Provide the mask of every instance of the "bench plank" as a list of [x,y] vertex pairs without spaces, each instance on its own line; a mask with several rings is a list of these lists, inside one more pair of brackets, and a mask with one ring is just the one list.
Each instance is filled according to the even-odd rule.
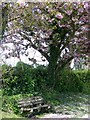
[[27,116],[31,114],[36,114],[40,112],[44,112],[43,113],[50,110],[51,108],[52,107],[45,102],[47,101],[43,101],[45,100],[40,96],[34,96],[36,97],[26,98],[19,101],[18,102],[18,106],[20,109],[20,111],[23,115]]

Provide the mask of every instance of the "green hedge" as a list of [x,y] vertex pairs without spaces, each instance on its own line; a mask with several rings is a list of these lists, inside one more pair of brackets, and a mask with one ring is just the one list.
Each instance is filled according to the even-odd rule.
[[79,70],[77,71],[72,71],[76,74],[74,75],[77,75],[80,82],[81,80],[83,83],[83,92],[85,93],[89,93],[90,95],[90,70],[80,70],[82,71]]
[[27,69],[27,74],[25,70],[22,70],[24,69],[20,67],[23,67],[19,65],[13,68],[13,67],[6,66],[2,66],[5,68],[1,71],[3,71],[2,78],[3,76],[3,82],[4,94],[9,94],[7,95],[16,94],[25,93],[23,92],[27,93],[29,90],[29,92],[33,92],[34,82],[34,80],[32,80],[29,74],[28,66]]
[[73,71],[75,74],[79,79],[80,80],[85,83],[85,82],[89,82],[90,78],[90,70],[75,70]]
[[[48,88],[48,83],[50,83],[48,77],[47,67],[43,66],[39,66],[36,68],[27,64],[25,64],[21,62],[20,62],[15,66],[17,67],[12,67],[5,65],[2,66],[2,70],[3,84],[3,93],[6,94],[10,95],[15,94],[23,94],[21,93],[30,94],[34,94],[36,92],[40,92],[40,90],[44,90],[44,89]],[[90,92],[90,84],[89,79],[90,81],[90,70],[86,71],[87,70],[78,70],[80,71],[74,70],[62,70],[60,73],[60,75],[57,80],[54,89],[61,92]]]
[[42,66],[37,66],[39,67],[35,68],[34,67],[27,64],[25,64],[21,62],[20,62],[18,63],[17,63],[16,67],[12,67],[5,65],[2,66],[2,70],[3,86],[3,94],[9,94],[7,95],[18,94],[23,94],[21,93],[29,94],[27,93],[31,94],[30,93],[32,94],[40,90],[45,84],[45,80],[47,77],[47,75],[46,68]]
[[58,80],[56,84],[57,91],[58,90],[61,92],[81,92],[83,89],[83,85],[82,81],[80,81],[78,77],[76,77],[78,76],[74,74],[73,71],[69,71],[65,70],[61,72]]
[[60,75],[57,81],[56,82],[56,89],[60,91],[61,92],[85,92],[89,93],[90,91],[90,80],[89,82],[90,78],[90,70],[86,71],[88,70],[78,70],[80,71],[76,70],[64,70],[60,72]]

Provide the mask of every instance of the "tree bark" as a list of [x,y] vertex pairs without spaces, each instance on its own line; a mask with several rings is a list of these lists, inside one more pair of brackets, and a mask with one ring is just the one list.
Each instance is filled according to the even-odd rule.
[[50,57],[49,61],[48,70],[49,75],[50,87],[51,85],[53,89],[54,88],[56,80],[56,69],[58,57],[59,50],[57,46],[54,46],[54,44],[51,44],[50,47]]

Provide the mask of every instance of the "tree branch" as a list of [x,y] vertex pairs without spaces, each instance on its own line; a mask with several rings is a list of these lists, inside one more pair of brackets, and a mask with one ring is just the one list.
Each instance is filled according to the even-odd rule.
[[38,47],[34,44],[33,43],[31,40],[31,38],[30,38],[26,35],[21,33],[21,32],[18,33],[30,42],[30,43],[25,46],[27,47],[31,45],[31,47],[32,47],[36,50],[40,52],[42,55],[43,56],[48,60],[46,61],[49,61],[49,57],[47,53],[45,53],[42,49],[38,49]]
[[57,63],[56,73],[67,65],[67,63],[69,63],[74,57],[75,56],[70,56],[72,57],[68,58],[65,62],[60,60],[58,64]]

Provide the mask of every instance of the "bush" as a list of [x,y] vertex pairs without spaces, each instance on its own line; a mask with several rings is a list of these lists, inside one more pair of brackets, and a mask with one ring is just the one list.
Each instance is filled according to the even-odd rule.
[[17,104],[18,100],[18,98],[17,100],[14,96],[14,98],[9,96],[5,96],[7,95],[3,96],[2,101],[2,109],[3,111],[8,112],[15,111],[13,112],[17,114],[19,112],[18,103]]
[[3,94],[12,95],[24,93],[30,93],[34,94],[32,93],[39,91],[45,84],[45,79],[47,78],[46,74],[47,76],[46,68],[42,66],[37,66],[39,67],[35,68],[32,66],[25,64],[21,62],[17,63],[16,67],[12,67],[5,65],[2,66],[2,72],[3,84],[4,82],[3,87]]
[[[47,68],[46,67],[42,65],[38,66],[35,68],[32,66],[28,65],[24,63],[18,63],[16,67],[16,71],[17,71],[21,72],[17,74],[17,76],[20,76],[20,80],[22,76],[24,80],[25,78],[25,81],[23,81],[23,86],[25,86],[25,82],[27,86],[28,84],[28,88],[32,90],[32,93],[35,92],[39,91],[40,93],[40,91],[45,85],[45,84],[47,77]],[[23,73],[21,73],[22,71],[19,71],[22,69],[23,70]],[[29,90],[26,88],[29,92],[31,90]],[[30,80],[31,78],[31,82],[30,84]],[[21,75],[23,74],[23,76]]]
[[84,82],[84,83],[89,81],[90,79],[90,70],[75,70],[73,71],[78,78],[83,82]]
[[[8,95],[23,94],[21,93],[29,94],[27,93],[33,94],[37,92],[41,92],[48,87],[48,84],[50,85],[50,79],[49,81],[48,76],[47,67],[40,65],[42,66],[37,66],[35,69],[34,67],[24,63],[20,62],[18,63],[17,63],[16,67],[12,67],[5,65],[2,66],[2,71],[3,83],[3,93]],[[89,92],[90,90],[90,81],[89,83],[90,77],[90,69],[89,71],[83,70],[78,70],[80,71],[74,70],[62,70],[56,82],[55,87],[54,89],[61,92]],[[49,86],[49,87],[53,87],[51,86]]]
[[3,91],[4,89],[3,93],[9,95],[15,94],[26,93],[33,93],[34,90],[35,80],[31,78],[30,73],[30,68],[31,70],[30,66],[25,64],[25,65],[21,63],[18,63],[16,67],[12,67],[4,65],[2,67],[2,71],[3,85]]
[[47,67],[41,65],[36,68],[32,69],[32,73],[31,71],[32,75],[31,75],[33,80],[34,78],[36,80],[35,83],[35,89],[39,91],[43,89],[44,86],[46,86],[48,75],[47,71]]
[[90,92],[90,81],[89,83],[90,77],[90,71],[84,70],[78,70],[80,71],[75,70],[71,70],[67,71],[68,70],[62,70],[64,71],[60,72],[60,75],[56,83],[56,89],[60,91],[61,92]]
[[83,89],[83,82],[79,80],[80,79],[76,76],[78,75],[75,75],[73,71],[69,71],[65,70],[61,72],[58,80],[56,84],[56,89],[60,91],[61,92],[81,92]]
[[90,95],[90,70],[82,70],[80,71],[79,69],[78,71],[74,71],[74,73],[78,76],[79,80],[83,82],[83,92],[85,93],[89,93]]

